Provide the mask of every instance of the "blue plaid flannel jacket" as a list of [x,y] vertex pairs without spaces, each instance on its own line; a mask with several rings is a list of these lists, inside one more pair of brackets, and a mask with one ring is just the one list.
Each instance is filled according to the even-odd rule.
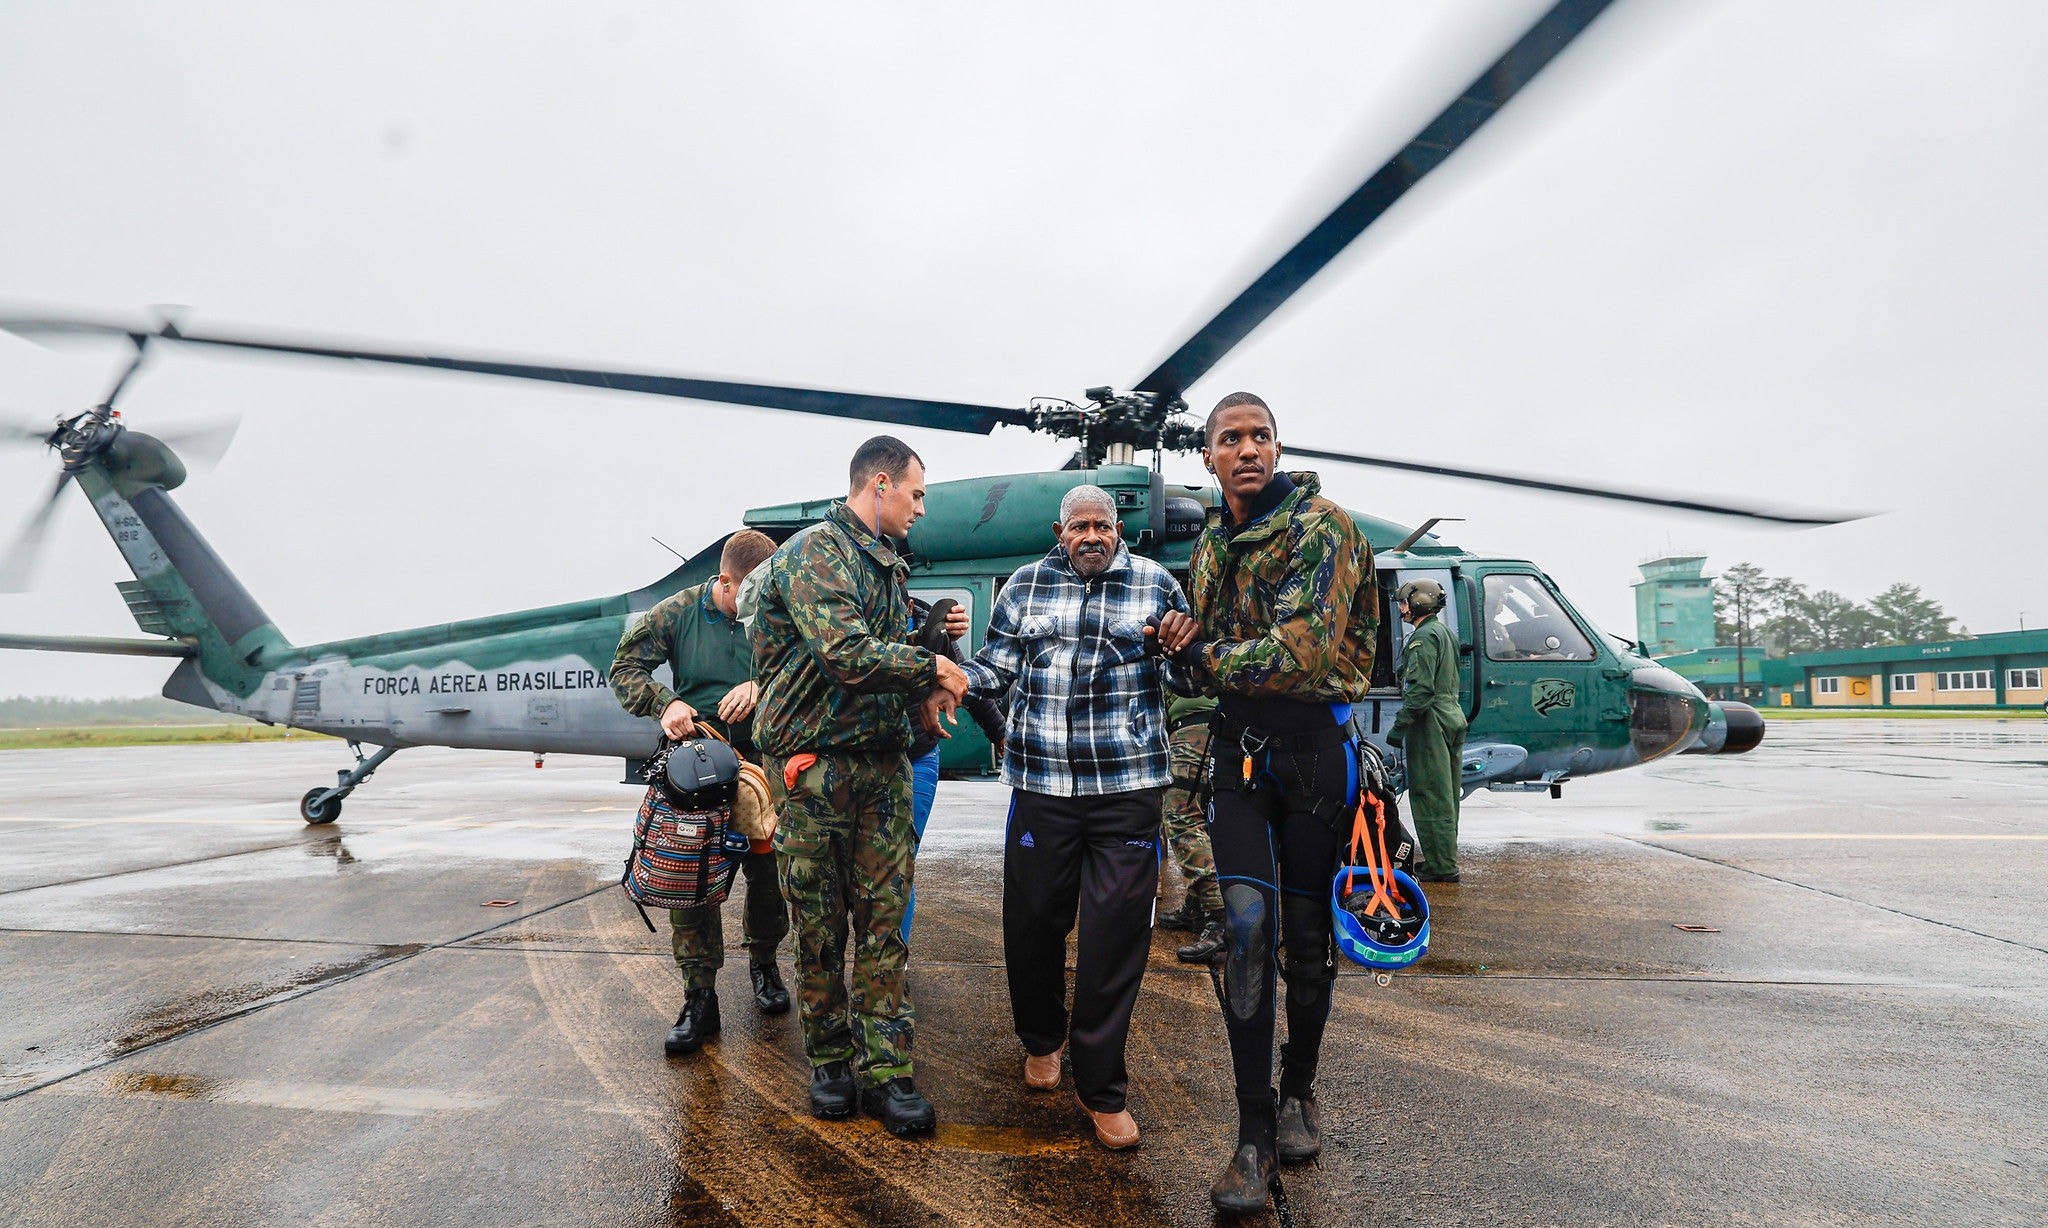
[[1189,611],[1182,588],[1165,568],[1120,546],[1108,570],[1091,581],[1080,578],[1061,547],[1013,574],[996,600],[982,650],[964,666],[972,693],[998,699],[1009,691],[1007,751],[1000,775],[1010,787],[1053,796],[1095,796],[1168,785],[1170,780],[1166,726],[1167,687],[1192,693],[1193,683],[1179,666],[1147,653],[1144,628],[1168,610]]

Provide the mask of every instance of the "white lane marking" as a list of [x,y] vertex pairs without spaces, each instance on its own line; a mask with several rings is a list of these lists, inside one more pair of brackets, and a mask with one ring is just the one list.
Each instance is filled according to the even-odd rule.
[[2048,833],[1850,833],[1832,832],[1744,833],[1688,833],[1649,832],[1629,835],[1628,838],[1654,842],[1662,840],[1894,840],[1917,841],[2048,841]]
[[503,1097],[429,1088],[402,1088],[281,1082],[117,1070],[96,1084],[60,1084],[45,1090],[47,1094],[68,1096],[134,1098],[164,1101],[176,1100],[283,1108],[308,1111],[407,1116],[420,1116],[430,1112],[487,1110],[503,1103]]
[[[38,824],[68,826],[107,825],[200,825],[253,826],[284,829],[304,829],[308,826],[298,819],[185,818],[160,816],[87,818],[52,816],[0,816],[0,824]],[[347,836],[378,832],[457,827],[531,828],[555,830],[587,830],[597,826],[592,823],[539,821],[518,819],[481,819],[468,814],[445,819],[391,820],[354,824],[344,830]]]

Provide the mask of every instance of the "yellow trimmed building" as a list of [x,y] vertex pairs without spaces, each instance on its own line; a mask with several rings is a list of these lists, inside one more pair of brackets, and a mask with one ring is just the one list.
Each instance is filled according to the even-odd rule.
[[[1935,643],[1799,654],[1761,661],[1751,654],[1746,662],[1747,693],[1757,705],[1779,707],[2042,709],[2048,702],[2043,676],[2048,674],[2048,630],[1990,634]],[[1660,659],[1660,663],[1691,679],[1711,697],[1734,698],[1736,671],[1732,649],[1719,648]]]

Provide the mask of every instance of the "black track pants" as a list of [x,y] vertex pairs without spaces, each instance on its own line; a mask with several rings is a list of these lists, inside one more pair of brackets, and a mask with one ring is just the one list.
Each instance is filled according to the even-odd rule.
[[[1069,1042],[1078,1096],[1088,1107],[1102,1113],[1124,1109],[1127,1083],[1124,1053],[1130,1018],[1149,955],[1152,913],[1157,891],[1162,791],[1154,788],[1101,796],[1066,798],[1015,790],[1006,838],[1003,908],[1005,955],[1015,1030],[1028,1053],[1042,1056]],[[1066,1007],[1065,940],[1077,921],[1079,928],[1071,1017]]]
[[[1345,845],[1356,796],[1353,750],[1348,744],[1319,750],[1271,751],[1255,756],[1252,787],[1216,792],[1210,810],[1210,837],[1229,930],[1225,964],[1225,1020],[1239,1101],[1271,1100],[1275,1007],[1276,943],[1285,945],[1288,989],[1288,1057],[1282,1083],[1291,1074],[1296,1085],[1282,1090],[1301,1095],[1314,1073],[1329,1008],[1334,952],[1328,894]],[[1323,818],[1314,813],[1319,799],[1328,798]]]

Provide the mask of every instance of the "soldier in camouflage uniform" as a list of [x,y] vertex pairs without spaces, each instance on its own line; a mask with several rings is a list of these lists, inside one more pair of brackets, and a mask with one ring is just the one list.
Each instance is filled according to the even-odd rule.
[[[756,696],[750,639],[736,617],[739,584],[775,550],[775,542],[756,530],[744,530],[729,536],[721,554],[720,575],[662,600],[627,627],[609,673],[613,689],[627,712],[658,719],[669,738],[698,736],[697,725],[710,726],[750,759],[757,759],[749,721]],[[670,910],[673,955],[685,979],[685,1004],[664,1044],[670,1057],[692,1053],[721,1029],[715,983],[726,953],[720,906]],[[750,851],[741,862],[747,884],[741,941],[750,953],[750,972],[756,1005],[765,1015],[787,1012],[791,1001],[775,964],[775,951],[789,928],[774,852],[764,844]],[[664,664],[669,667],[673,690],[653,677]]]
[[[1221,977],[1240,1119],[1237,1149],[1211,1188],[1212,1204],[1223,1213],[1244,1216],[1264,1208],[1280,1162],[1304,1162],[1320,1151],[1319,1112],[1312,1089],[1335,973],[1329,893],[1357,802],[1356,757],[1347,729],[1351,704],[1367,695],[1378,626],[1376,577],[1370,547],[1350,513],[1321,496],[1315,474],[1280,472],[1277,422],[1259,397],[1238,392],[1223,399],[1208,418],[1204,458],[1219,480],[1224,500],[1192,552],[1189,589],[1196,631],[1183,653],[1204,691],[1221,699],[1212,733],[1210,835],[1228,927]],[[1279,1094],[1272,1087],[1277,941],[1285,950],[1287,1041],[1281,1048]],[[1166,642],[1182,639],[1182,627],[1161,622]]]
[[1225,939],[1222,902],[1207,830],[1207,818],[1201,796],[1201,781],[1209,740],[1209,723],[1217,701],[1204,697],[1175,697],[1168,710],[1169,752],[1172,781],[1163,799],[1165,833],[1186,888],[1180,909],[1159,915],[1160,928],[1199,932],[1195,940],[1176,949],[1181,962],[1206,963],[1221,950]]
[[[908,948],[901,929],[913,874],[914,832],[908,696],[936,685],[956,704],[966,693],[966,679],[957,663],[910,644],[906,565],[887,540],[904,536],[923,510],[924,476],[922,461],[901,441],[883,435],[861,446],[850,465],[850,496],[776,552],[760,587],[754,622],[755,665],[762,688],[755,729],[772,775],[782,775],[789,794],[775,839],[797,933],[798,1001],[806,1054],[812,1066],[811,1105],[814,1116],[843,1119],[863,1107],[897,1136],[934,1131],[935,1111],[911,1080],[914,1011],[903,972]],[[853,940],[851,991],[845,973],[849,923]]]

